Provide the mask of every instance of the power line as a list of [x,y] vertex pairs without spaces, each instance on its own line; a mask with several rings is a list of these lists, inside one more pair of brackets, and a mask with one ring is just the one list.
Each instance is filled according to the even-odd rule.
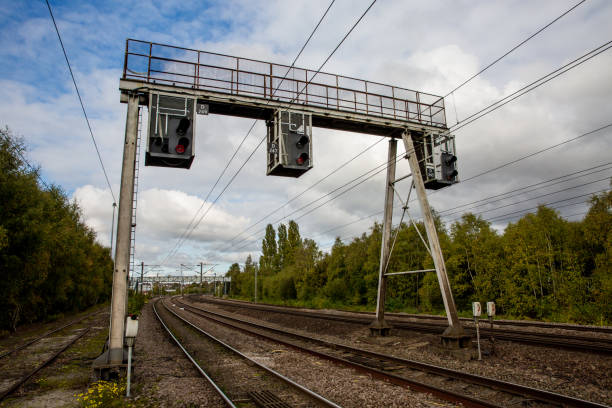
[[[473,204],[499,197],[515,192],[521,191],[533,187],[572,176],[612,164],[612,162],[603,164],[579,171],[571,173],[527,186],[512,190],[502,193],[487,197],[465,204],[464,204],[437,212],[441,214]],[[343,228],[354,224],[380,214],[385,211],[379,211],[350,222],[330,229],[322,232],[314,236],[313,238],[324,235],[335,230]],[[610,169],[609,167],[580,175],[571,179],[564,180],[551,184],[552,185],[569,181],[574,179]],[[394,208],[398,209],[402,208],[401,205]],[[454,213],[446,214],[447,216]],[[484,204],[490,204],[490,202]],[[508,198],[513,196],[508,196]]]
[[[199,208],[194,215],[175,245],[169,253],[170,254],[176,248],[181,246],[186,236],[191,234],[190,228],[210,196],[227,170],[229,166],[248,137],[257,123],[257,120],[255,120],[232,155],[205,198]],[[284,75],[279,84],[274,90],[271,96],[274,96],[301,55],[324,19],[335,2],[335,0],[332,0],[331,2],[319,20],[317,24],[303,45]],[[266,105],[270,103],[269,99],[266,104]],[[167,256],[164,261],[169,257]]]
[[[227,170],[229,166],[254,128],[257,123],[257,120],[254,121],[227,163],[223,170],[220,174],[199,208],[196,212],[173,248],[169,252],[162,262],[162,263],[178,249],[191,234],[199,222],[191,229],[192,225],[195,220],[210,196]],[[278,85],[273,91],[270,99],[266,103],[267,106],[275,94],[282,84],[310,41],[324,19],[335,2],[335,0],[332,0],[305,42],[284,75]],[[208,207],[210,208],[213,204]]]
[[376,142],[365,149],[361,151],[355,156],[351,158],[314,183],[304,190],[287,201],[282,205],[269,213],[234,236],[228,243],[228,245],[231,245],[233,240],[256,225],[257,225],[294,201],[334,174],[346,166],[350,163],[382,141],[385,138],[381,138]]
[[[532,187],[541,186],[549,183],[552,181],[557,181],[544,187],[546,188],[558,184],[563,183],[583,177],[612,169],[609,167],[592,171],[587,173],[584,172],[597,168],[612,164],[612,162],[608,162],[608,163],[577,172],[572,173],[523,187],[506,192],[491,196],[449,209],[438,212],[446,216],[451,215],[461,211],[465,211],[467,209],[459,209],[473,204],[480,203],[467,208],[468,210],[497,202],[522,194],[523,194],[538,190]],[[574,177],[568,178],[567,177],[580,173],[585,173],[585,174],[578,175]],[[496,200],[488,201],[493,198],[497,198]],[[510,194],[512,193],[518,193],[516,194]]]
[[[366,176],[370,173],[372,174],[328,200],[294,219],[297,220],[307,215],[357,187],[358,186],[369,180],[386,169],[392,161],[387,161],[360,175],[329,192],[310,202],[279,219],[271,223],[275,224],[288,218],[294,214],[301,211],[346,186]],[[265,228],[244,238],[234,245],[237,246],[248,239],[265,231]],[[395,161],[406,154],[405,153],[395,157]],[[238,248],[244,247],[242,246]]]
[[[608,188],[576,196],[565,199],[555,201],[548,203],[540,204],[539,206],[521,210],[510,213],[503,215],[489,218],[487,221],[495,220],[500,221],[499,218],[503,219],[510,215],[520,213],[526,214],[530,211],[536,210],[541,206],[547,206],[562,202],[569,201],[578,198],[589,196],[603,192],[609,192]],[[574,203],[560,206],[552,207],[550,208],[556,209],[579,204],[581,203]]]
[[[468,122],[462,122],[459,126],[451,127],[448,132],[455,131],[479,119],[510,102],[574,68],[578,66],[603,52],[612,47],[609,45],[612,41],[608,42],[592,50],[580,57],[537,80],[513,93],[507,96],[471,115],[467,118]],[[611,126],[611,123],[600,128],[579,136],[575,138],[550,147],[544,150],[548,150],[563,144]],[[512,164],[514,162],[509,162],[499,167],[486,172],[487,173]],[[542,151],[534,153],[527,157],[540,153]],[[515,161],[516,162],[525,158],[522,158]],[[477,175],[471,178],[474,178],[481,175]],[[488,111],[491,107],[495,107]]]
[[48,7],[51,18],[54,26],[71,76],[87,125],[93,143],[103,172],[108,186],[112,196],[114,204],[117,200],[113,191],[105,168],[103,163],[102,158],[93,133],[78,87],[65,49],[62,39],[55,20],[52,11],[51,7],[48,0],[45,0]]
[[[314,79],[325,65],[355,28],[361,21],[375,3],[378,0],[373,0],[369,7],[364,11],[360,17],[354,24],[330,54],[320,66],[315,73],[298,94],[289,102],[292,103]],[[197,227],[210,210],[230,185],[250,159],[262,144],[266,137],[264,136],[255,148],[225,186],[221,192],[198,221],[191,229],[191,232],[187,235],[183,241],[184,242]]]
[[[563,66],[526,86],[479,111],[471,115],[467,118],[468,122],[463,122],[459,125],[452,127],[449,131],[455,131],[477,120],[499,108],[521,96],[533,90],[559,76],[578,66],[605,51],[611,47],[609,45],[612,41],[610,41],[590,51],[582,56]],[[513,163],[507,163],[499,168],[504,167]],[[592,132],[594,132],[602,129],[608,126],[604,126],[603,128],[598,129]],[[316,209],[327,203],[327,202],[315,208]],[[314,209],[308,212],[309,213],[315,210]]]
[[[489,174],[506,167],[521,161],[566,144],[596,133],[608,128],[612,126],[612,122],[593,130],[539,150],[535,152],[528,154],[495,167],[481,172],[475,175],[462,180],[462,184],[485,175]],[[324,234],[356,223],[380,214],[385,211],[379,211],[354,221],[331,229],[316,236],[320,236]],[[440,191],[439,189],[429,194],[430,196]],[[583,171],[591,170],[589,168]],[[411,200],[413,203],[416,199]]]
[[[508,204],[496,207],[491,209],[485,210],[478,212],[472,214],[478,215],[508,207],[515,206],[515,205],[545,197],[563,192],[582,187],[592,184],[604,181],[608,181],[611,177],[604,177],[606,178],[596,180],[586,183],[579,185],[540,195],[530,198]],[[462,218],[460,217],[450,220],[453,221]],[[448,214],[443,216],[446,217],[452,214]]]
[[612,48],[612,40],[611,40],[564,65],[549,73],[543,76],[529,84],[480,110],[472,114],[462,121],[451,127],[448,132],[454,132],[483,117],[491,113],[505,105],[558,77],[579,66],[609,49]]
[[[585,133],[573,138],[564,141],[524,156],[475,175],[463,181],[463,183],[493,172],[510,165],[534,156],[541,153],[570,142],[595,133],[612,126],[612,123]],[[299,219],[326,204],[332,201],[336,198],[361,184],[366,180],[363,181],[353,186],[345,191],[341,194],[329,200],[295,219]],[[247,239],[264,231],[263,230],[253,234],[242,240],[236,245],[238,245]],[[369,218],[374,215],[382,213],[383,211],[378,212],[361,219]],[[361,175],[357,179],[361,177],[381,166],[379,166]],[[440,189],[429,194],[430,196],[440,191]],[[236,249],[238,250],[249,244],[240,246]],[[350,183],[356,179],[352,179],[349,183],[345,183],[342,187]],[[398,155],[396,159],[403,156],[402,155]],[[313,202],[303,207],[302,209],[313,203]],[[321,200],[321,197],[315,201]],[[413,199],[411,202],[415,201],[417,199]],[[295,211],[289,215],[295,214]],[[350,224],[355,223],[356,221],[349,223]],[[330,195],[329,193],[324,196]]]
[[512,48],[504,54],[486,66],[456,87],[440,99],[442,99],[447,97],[464,86],[465,85],[484,72],[501,60],[529,41],[556,22],[569,13],[585,2],[587,0],[582,0],[547,24],[518,44]]

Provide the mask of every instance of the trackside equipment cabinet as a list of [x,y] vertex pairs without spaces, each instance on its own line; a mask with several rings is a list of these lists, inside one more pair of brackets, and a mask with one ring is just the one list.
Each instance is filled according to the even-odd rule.
[[267,175],[271,175],[293,177],[298,177],[313,167],[312,150],[312,115],[301,112],[277,109],[274,114],[273,119],[267,122]]

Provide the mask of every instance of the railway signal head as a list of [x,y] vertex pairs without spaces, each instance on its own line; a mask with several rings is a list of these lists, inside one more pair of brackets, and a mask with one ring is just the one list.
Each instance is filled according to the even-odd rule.
[[195,113],[196,100],[192,98],[172,96],[156,93],[149,93],[149,127],[145,165],[166,167],[189,168],[194,158],[195,118]]
[[455,143],[453,135],[439,134],[426,134],[422,136],[421,142],[416,145],[416,153],[425,187],[429,189],[438,189],[446,187],[458,182],[457,157],[455,151]]
[[267,174],[280,176],[297,177],[309,170],[313,166],[312,155],[312,120],[310,114],[295,111],[279,110],[275,112],[273,119],[268,122],[268,153]]

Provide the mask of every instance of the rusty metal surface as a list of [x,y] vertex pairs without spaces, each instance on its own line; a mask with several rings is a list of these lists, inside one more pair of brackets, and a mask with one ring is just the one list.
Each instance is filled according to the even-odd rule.
[[302,106],[310,106],[369,115],[442,128],[446,128],[444,99],[436,95],[354,78],[266,62],[133,39],[127,39],[124,61],[123,78],[155,84],[202,90],[231,95],[239,95],[292,103]]

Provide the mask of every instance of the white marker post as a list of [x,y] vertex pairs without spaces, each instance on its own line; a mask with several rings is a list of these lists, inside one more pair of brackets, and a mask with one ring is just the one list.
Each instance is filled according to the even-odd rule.
[[490,339],[491,343],[491,354],[495,354],[495,340],[493,334],[493,322],[496,311],[495,307],[495,303],[491,301],[487,302],[487,313],[490,325],[491,333]]
[[473,312],[473,316],[475,321],[477,336],[478,354],[478,358],[479,362],[482,359],[481,356],[480,338],[479,331],[479,323],[478,318],[481,314],[481,306],[480,302],[473,302],[472,305]]
[[126,317],[125,334],[125,338],[128,348],[128,359],[127,376],[126,397],[130,397],[131,375],[131,369],[132,351],[137,333],[138,329],[138,319],[137,315],[130,315]]

